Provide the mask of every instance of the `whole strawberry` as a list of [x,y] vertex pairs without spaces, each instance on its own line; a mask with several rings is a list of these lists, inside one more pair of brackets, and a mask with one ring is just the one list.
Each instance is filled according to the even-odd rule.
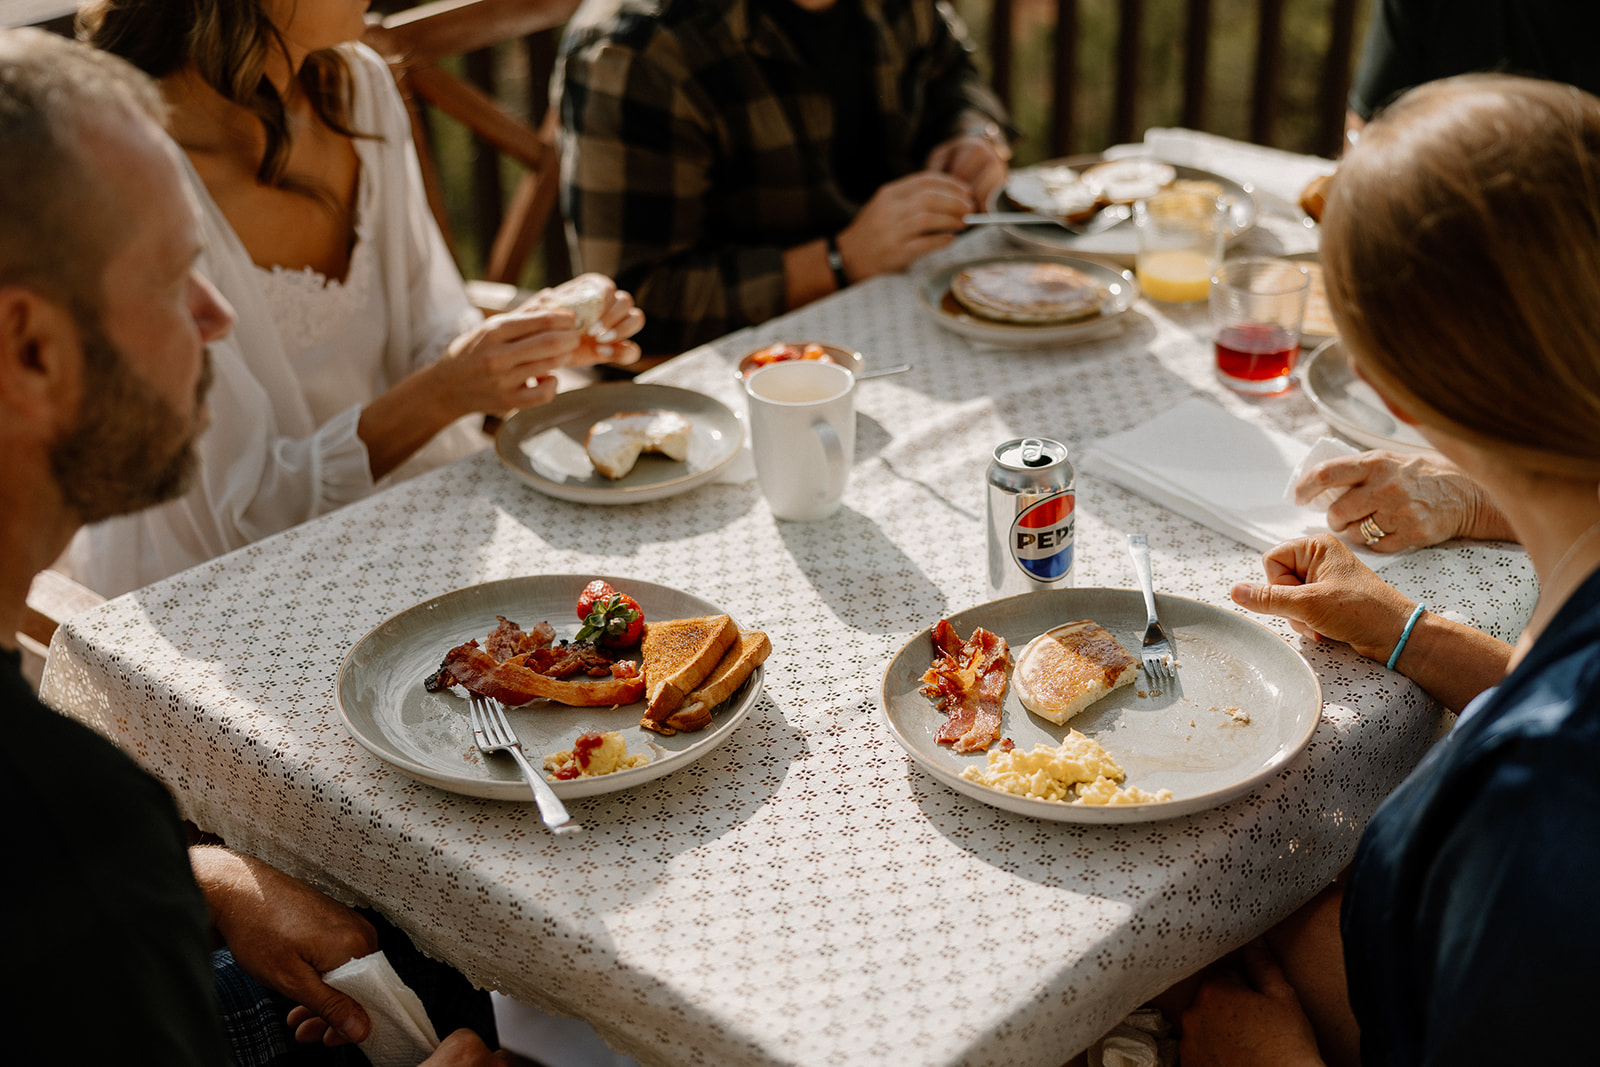
[[596,600],[576,636],[578,641],[590,641],[598,645],[615,648],[629,647],[637,643],[642,635],[645,621],[643,613],[636,601],[628,594],[612,592],[609,596]]
[[609,584],[602,580],[595,580],[586,585],[582,591],[576,605],[576,615],[581,620],[587,620],[588,616],[592,613],[597,602],[615,595],[615,591]]

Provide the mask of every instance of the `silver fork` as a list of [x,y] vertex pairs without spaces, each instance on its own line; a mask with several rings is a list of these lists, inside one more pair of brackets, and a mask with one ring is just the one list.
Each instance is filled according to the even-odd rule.
[[1142,659],[1147,674],[1153,679],[1176,681],[1177,658],[1174,645],[1158,619],[1153,588],[1153,578],[1147,538],[1144,534],[1129,534],[1128,546],[1141,587],[1148,615],[1142,646]]
[[531,788],[543,821],[556,836],[581,832],[582,826],[574,821],[548,783],[528,762],[500,704],[478,694],[469,692],[469,711],[476,747],[484,753],[510,752]]

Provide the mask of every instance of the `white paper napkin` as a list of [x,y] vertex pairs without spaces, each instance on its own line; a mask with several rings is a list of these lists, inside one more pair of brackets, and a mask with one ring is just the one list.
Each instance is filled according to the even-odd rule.
[[1313,178],[1333,173],[1338,167],[1334,161],[1231,140],[1199,131],[1179,128],[1152,128],[1145,131],[1144,148],[1152,154],[1168,162],[1211,171],[1243,183],[1251,184],[1292,204],[1297,204],[1300,194]]
[[[1234,417],[1209,400],[1194,398],[1132,429],[1094,442],[1084,458],[1084,471],[1102,477],[1262,552],[1287,539],[1327,532],[1324,512],[1316,507],[1297,507],[1284,499],[1284,489],[1311,447],[1287,436]],[[1356,547],[1357,554],[1375,570],[1387,565],[1405,553],[1380,554]]]
[[359,1002],[373,1024],[368,1038],[360,1043],[361,1050],[375,1067],[415,1067],[439,1047],[439,1038],[419,998],[400,978],[383,953],[380,951],[351,961],[323,975],[325,982]]

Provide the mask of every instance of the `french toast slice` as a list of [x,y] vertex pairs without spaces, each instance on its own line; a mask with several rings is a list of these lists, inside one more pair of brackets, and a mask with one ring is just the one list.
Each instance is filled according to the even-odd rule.
[[684,698],[682,705],[664,721],[664,725],[683,732],[692,732],[703,728],[711,722],[711,710],[730,697],[771,653],[771,642],[765,632],[740,629],[737,638],[707,678]]
[[658,730],[668,717],[682,705],[684,698],[711,674],[727,651],[738,640],[739,632],[731,617],[722,615],[647,622],[640,646],[641,660],[645,672],[647,707],[640,726]]

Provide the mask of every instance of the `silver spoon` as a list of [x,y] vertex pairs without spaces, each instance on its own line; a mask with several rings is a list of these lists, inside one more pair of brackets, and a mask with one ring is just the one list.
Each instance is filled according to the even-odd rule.
[[861,380],[887,376],[902,373],[912,369],[912,365],[907,363],[858,372],[854,376],[857,381]]

